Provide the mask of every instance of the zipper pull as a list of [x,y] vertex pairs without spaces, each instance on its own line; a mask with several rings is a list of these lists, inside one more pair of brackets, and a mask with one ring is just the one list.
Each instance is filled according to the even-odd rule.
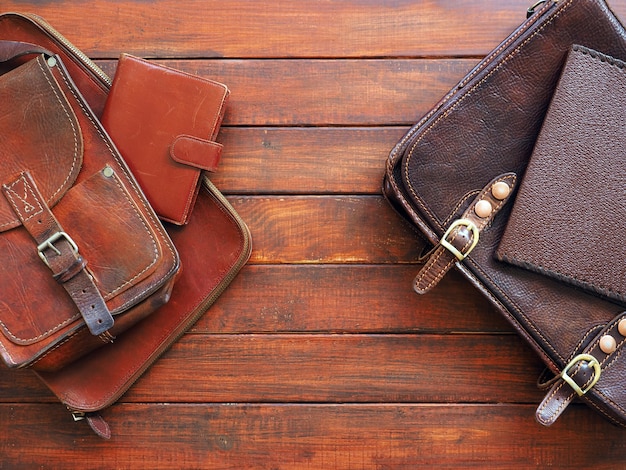
[[78,411],[69,410],[75,423],[76,422],[85,420],[95,434],[102,438],[107,440],[111,438],[111,432],[110,428],[108,424],[99,414],[95,413],[89,413]]
[[530,18],[535,12],[538,7],[547,1],[548,0],[538,0],[537,2],[530,7],[529,7],[527,11],[526,18]]

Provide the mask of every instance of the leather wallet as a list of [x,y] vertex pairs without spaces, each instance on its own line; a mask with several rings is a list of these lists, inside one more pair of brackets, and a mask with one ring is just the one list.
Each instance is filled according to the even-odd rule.
[[621,261],[626,258],[626,247],[623,242],[623,216],[626,212],[626,201],[623,197],[626,172],[620,156],[626,143],[626,135],[620,130],[626,120],[626,74],[624,62],[576,44],[570,52],[537,140],[497,253],[498,259],[526,268],[622,302],[626,301],[626,279]]
[[179,225],[186,224],[197,197],[200,185],[200,175],[203,170],[215,171],[221,155],[222,145],[214,141],[220,127],[229,91],[227,87],[223,84],[141,59],[128,54],[121,54],[110,92],[103,111],[102,123],[120,151],[157,214],[163,220]]

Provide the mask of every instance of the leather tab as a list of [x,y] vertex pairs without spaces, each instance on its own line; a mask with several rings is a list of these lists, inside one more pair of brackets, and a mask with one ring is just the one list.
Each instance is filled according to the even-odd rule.
[[170,148],[170,155],[173,160],[179,163],[188,165],[193,167],[212,172],[216,171],[220,159],[223,146],[219,143],[183,134],[178,136],[173,142]]
[[[564,372],[557,376],[547,394],[538,407],[535,416],[537,421],[544,426],[549,426],[554,423],[572,401],[579,395],[584,399],[588,399],[587,393],[592,394],[596,385],[600,383],[602,372],[610,367],[620,355],[626,343],[626,328],[624,323],[620,326],[621,322],[626,322],[626,312],[623,312],[604,327],[587,346],[574,353],[570,361],[564,368]],[[608,350],[600,344],[608,337],[613,338],[615,347],[613,351]],[[567,372],[567,380],[563,377]]]
[[99,414],[95,413],[88,413],[85,415],[85,419],[92,430],[100,437],[108,441],[111,437],[111,432],[110,428],[108,424]]
[[[442,238],[446,246],[441,242],[433,249],[426,262],[414,280],[414,290],[420,294],[424,294],[434,287],[457,262],[461,262],[478,241],[478,235],[493,219],[510,198],[516,184],[517,178],[514,173],[506,173],[495,178],[484,188],[480,192],[458,220],[454,221]],[[503,183],[509,186],[505,196],[501,196],[494,188],[501,188]]]
[[34,247],[42,261],[50,268],[53,277],[62,284],[75,303],[91,333],[95,335],[102,335],[103,340],[108,342],[110,337],[103,334],[113,326],[114,320],[92,277],[85,268],[87,263],[79,253],[79,250],[69,234],[65,233],[40,194],[34,181],[28,172],[23,172],[14,182],[2,186],[4,194],[24,227],[34,239],[39,246]]

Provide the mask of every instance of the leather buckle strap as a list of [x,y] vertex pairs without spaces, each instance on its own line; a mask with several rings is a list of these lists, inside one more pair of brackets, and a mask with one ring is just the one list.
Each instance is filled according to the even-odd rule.
[[31,175],[24,171],[14,182],[2,185],[4,194],[23,225],[37,243],[37,254],[51,271],[54,279],[62,285],[73,300],[91,333],[102,338],[106,342],[111,341],[112,336],[106,332],[113,326],[114,320],[90,273],[85,268],[87,263],[79,253],[79,248],[72,238],[64,231],[41,195]]
[[461,216],[448,227],[439,242],[427,256],[426,262],[414,280],[414,290],[422,295],[432,289],[455,264],[463,261],[478,244],[480,232],[491,223],[495,216],[510,198],[518,177],[513,173],[506,173],[492,180],[486,187],[481,190]]
[[54,246],[55,242],[62,238],[66,240],[70,246],[74,254],[77,255],[78,253],[78,248],[76,244],[68,234],[64,232],[60,231],[52,235],[37,247],[39,257],[40,257],[49,268],[50,265],[45,254],[46,249],[52,249],[57,256],[62,255],[61,251]]
[[[589,354],[579,354],[571,360],[561,372],[560,377],[576,392],[578,396],[584,396],[598,381],[601,374],[601,368],[600,364],[596,358]],[[583,382],[585,382],[583,386],[579,386],[574,377],[570,375],[571,369],[580,370],[585,368],[592,370],[591,377]]]
[[554,379],[548,392],[536,411],[536,418],[538,422],[546,426],[552,425],[567,407],[577,396],[587,400],[593,400],[594,389],[600,386],[602,373],[612,366],[620,356],[623,349],[626,344],[626,312],[623,312],[606,325],[581,351],[576,352],[574,356]]

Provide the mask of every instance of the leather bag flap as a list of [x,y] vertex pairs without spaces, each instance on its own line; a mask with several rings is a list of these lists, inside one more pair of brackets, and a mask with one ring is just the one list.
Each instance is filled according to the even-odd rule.
[[[53,56],[46,60],[45,56],[41,55],[37,59],[31,60],[0,76],[0,101],[3,105],[3,111],[0,115],[0,134],[2,138],[0,149],[0,183],[5,183],[26,169],[33,175],[44,198],[50,207],[54,206],[74,183],[82,166],[83,144],[80,127],[76,116],[50,71],[49,67],[54,66],[58,58]],[[20,225],[19,220],[5,198],[0,198],[0,231],[5,231]]]

